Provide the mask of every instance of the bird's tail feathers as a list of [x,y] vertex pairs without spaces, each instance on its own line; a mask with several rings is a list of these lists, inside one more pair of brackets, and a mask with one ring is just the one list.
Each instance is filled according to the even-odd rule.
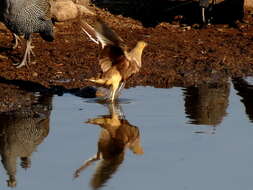
[[54,33],[50,32],[51,33],[46,32],[44,33],[40,33],[40,35],[45,41],[52,42],[54,39]]
[[40,36],[45,40],[49,42],[50,42],[54,41],[54,36],[53,35],[49,35],[45,33],[41,33]]

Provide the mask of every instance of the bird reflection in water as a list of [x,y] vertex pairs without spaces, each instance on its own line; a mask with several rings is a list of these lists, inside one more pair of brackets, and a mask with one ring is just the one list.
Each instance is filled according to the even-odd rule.
[[250,121],[253,122],[253,85],[248,83],[245,79],[241,78],[233,78],[232,80],[234,88],[238,93],[237,94],[242,97],[241,101],[244,105],[245,107],[245,111]]
[[100,160],[100,161],[92,178],[90,184],[93,189],[97,189],[103,186],[111,177],[117,170],[122,163],[124,159],[125,150],[128,148],[135,154],[140,155],[144,153],[141,145],[140,138],[140,133],[138,127],[131,125],[125,118],[121,110],[120,105],[115,102],[110,104],[106,104],[109,110],[109,115],[102,116],[97,118],[89,119],[86,123],[97,125],[101,126],[101,129],[97,145],[98,149],[96,154],[84,162],[84,163],[80,168],[75,171],[74,176],[75,178],[79,177],[81,172],[94,162]]
[[[221,123],[223,119],[226,114],[226,110],[228,106],[228,101],[230,89],[230,83],[225,82],[223,83],[219,83],[203,84],[197,87],[189,87],[184,89],[185,103],[185,112],[186,116],[190,119],[190,123],[200,125],[209,125],[214,126],[212,129],[214,134],[216,129],[215,127]],[[200,131],[196,133],[206,133],[201,131]]]
[[51,112],[52,102],[52,96],[41,96],[36,104],[30,106],[29,109],[13,112],[4,113],[0,114],[0,120],[1,124],[0,131],[0,149],[1,161],[6,171],[9,178],[7,181],[7,185],[10,187],[15,187],[17,183],[16,177],[17,169],[17,160],[19,157],[21,162],[20,164],[22,168],[27,169],[31,167],[31,157],[33,152],[36,151],[37,146],[42,143],[47,136],[49,132],[49,117]]

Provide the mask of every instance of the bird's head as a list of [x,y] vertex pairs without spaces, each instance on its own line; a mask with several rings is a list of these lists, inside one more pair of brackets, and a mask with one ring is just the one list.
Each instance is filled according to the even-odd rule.
[[147,42],[143,41],[138,41],[137,45],[138,49],[143,49],[148,45]]

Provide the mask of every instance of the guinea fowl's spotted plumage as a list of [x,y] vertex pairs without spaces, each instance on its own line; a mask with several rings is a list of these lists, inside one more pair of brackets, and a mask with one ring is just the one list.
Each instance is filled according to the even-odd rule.
[[28,36],[32,33],[48,33],[48,34],[52,33],[52,22],[50,18],[50,5],[48,1],[46,0],[26,0],[25,2],[21,3],[20,4],[17,0],[17,4],[13,4],[13,7],[10,7],[9,13],[5,13],[4,16],[4,22],[9,29],[16,34]]
[[33,152],[37,150],[38,145],[42,143],[49,133],[50,116],[52,107],[52,96],[43,96],[38,100],[38,104],[33,105],[27,109],[21,111],[11,112],[4,113],[0,114],[0,120],[1,124],[0,129],[0,151],[1,161],[6,172],[9,177],[7,181],[9,187],[15,187],[17,182],[16,183],[17,163],[20,157],[21,161],[21,167],[26,169],[31,167],[31,159]]
[[9,29],[14,33],[18,35],[23,35],[27,41],[27,48],[24,57],[20,66],[24,66],[26,63],[30,61],[30,53],[32,53],[31,38],[31,33],[39,33],[43,39],[47,41],[51,41],[54,39],[53,30],[53,25],[50,14],[50,5],[48,0],[1,0],[0,7],[1,12],[0,13],[0,19],[7,27]]

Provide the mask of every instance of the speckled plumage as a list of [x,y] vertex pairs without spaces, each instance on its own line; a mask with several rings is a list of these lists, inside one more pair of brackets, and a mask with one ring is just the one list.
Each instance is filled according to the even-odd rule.
[[32,33],[39,33],[44,40],[49,41],[53,41],[54,37],[53,30],[53,25],[50,14],[50,5],[48,0],[1,0],[0,5],[0,21],[4,23],[10,31],[17,35],[23,35],[27,41],[27,47],[25,52],[24,57],[19,67],[23,66],[30,61],[30,53],[32,53],[31,38]]
[[52,36],[53,32],[53,26],[52,22],[50,18],[50,5],[48,1],[49,0],[3,0],[6,1],[6,6],[4,11],[3,9],[3,21],[8,28],[14,33],[18,35],[23,35],[27,36],[33,33],[47,33],[47,34]]
[[48,135],[50,129],[49,120],[52,108],[52,96],[45,96],[47,95],[39,97],[37,104],[35,104],[21,110],[3,113],[0,114],[0,120],[1,124],[0,129],[0,150],[1,162],[9,178],[7,181],[7,185],[10,187],[15,187],[17,183],[16,177],[17,169],[17,162],[20,158],[21,161],[20,166],[26,169],[31,167],[31,158],[33,153]]

